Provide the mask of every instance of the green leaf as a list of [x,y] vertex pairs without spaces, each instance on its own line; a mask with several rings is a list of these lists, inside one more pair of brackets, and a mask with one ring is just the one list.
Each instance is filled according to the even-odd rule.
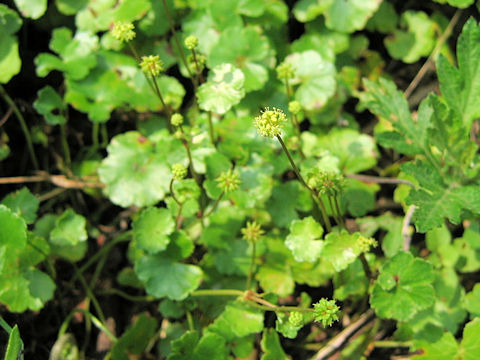
[[430,360],[443,359],[451,359],[474,360],[478,359],[478,355],[480,352],[480,341],[478,337],[480,330],[480,318],[476,318],[465,325],[463,333],[463,337],[460,344],[457,343],[454,336],[449,332],[445,332],[442,337],[433,341],[426,341],[424,340],[416,341],[414,348],[421,351],[421,354],[413,356],[412,359]]
[[21,66],[21,60],[19,55],[17,38],[12,35],[18,31],[22,24],[22,20],[15,11],[3,4],[0,4],[0,32],[2,35],[0,38],[0,67],[2,70],[0,73],[0,83],[7,84],[12,77],[19,73]]
[[57,218],[55,222],[55,226],[50,234],[50,242],[55,245],[60,246],[74,246],[81,242],[86,241],[88,237],[86,230],[86,220],[83,216],[76,214],[74,210],[68,208],[64,213]]
[[293,291],[295,287],[291,266],[289,264],[293,259],[291,252],[285,245],[282,240],[279,239],[265,238],[267,250],[265,254],[265,261],[260,268],[256,275],[256,279],[259,280],[261,288],[266,292],[271,292],[280,296],[283,297],[290,295]]
[[432,110],[425,102],[421,103],[416,122],[412,118],[407,101],[401,92],[397,90],[395,85],[392,81],[381,78],[378,83],[364,79],[365,92],[360,95],[361,102],[366,106],[376,115],[388,121],[390,126],[394,130],[377,133],[374,135],[382,146],[394,148],[398,152],[410,155],[417,154],[424,154],[429,153],[427,143],[427,128],[429,127]]
[[140,207],[154,204],[163,199],[167,191],[171,177],[171,172],[166,162],[165,153],[159,143],[155,143],[137,132],[131,131],[113,137],[107,149],[108,155],[103,161],[98,171],[101,182],[106,184],[105,193],[113,203],[125,207],[135,205]]
[[393,58],[401,60],[406,63],[413,63],[417,61],[422,57],[429,56],[436,43],[435,35],[438,26],[435,22],[431,20],[427,14],[421,11],[406,11],[401,14],[400,26],[407,29],[406,31],[400,30],[395,30],[392,35],[385,39],[385,45],[389,53]]
[[325,1],[325,2],[320,1],[316,0],[301,0],[296,2],[293,9],[293,13],[296,19],[301,22],[308,22],[314,19],[319,15],[324,13],[328,9],[332,2]]
[[138,318],[133,326],[124,332],[117,342],[115,342],[111,350],[111,355],[114,360],[130,360],[132,355],[141,355],[144,351],[155,334],[158,324],[156,319],[148,316],[143,312]]
[[408,204],[412,204],[418,207],[413,216],[418,232],[425,232],[441,225],[446,217],[453,223],[458,224],[464,218],[463,211],[470,210],[476,214],[480,213],[480,187],[472,185],[462,185],[457,183],[445,184],[443,180],[443,176],[432,166],[417,160],[417,163],[409,163],[402,165],[402,170],[409,175],[413,176],[419,182],[419,188],[411,190],[406,200]]
[[27,224],[30,224],[34,222],[36,218],[36,213],[38,209],[39,205],[39,200],[30,192],[28,188],[25,187],[13,193],[8,194],[0,203],[11,209],[12,212],[20,216],[24,219]]
[[452,6],[459,8],[466,8],[473,4],[476,1],[474,0],[434,0],[435,2],[443,4],[447,3]]
[[432,265],[421,258],[414,258],[410,253],[400,252],[385,262],[380,271],[380,275],[376,281],[371,294],[370,303],[375,310],[378,316],[382,318],[392,318],[401,321],[405,321],[411,318],[419,311],[427,308],[433,304],[435,299],[434,289],[432,284],[434,280],[434,274]]
[[383,1],[378,9],[370,19],[365,27],[370,31],[377,31],[381,33],[393,33],[397,25],[398,21],[398,16],[392,3]]
[[270,54],[270,48],[267,39],[263,36],[253,27],[242,28],[228,27],[220,36],[217,43],[212,49],[207,59],[209,67],[212,68],[227,63],[231,64],[242,70],[245,76],[244,88],[246,92],[261,89],[269,77],[265,66],[267,62],[267,58]]
[[78,80],[82,79],[97,65],[97,58],[94,54],[98,47],[98,37],[87,32],[78,31],[73,38],[71,30],[65,27],[61,27],[53,30],[50,44],[50,48],[57,53],[59,57],[49,53],[42,53],[35,58],[36,72],[39,77],[44,77],[53,70],[57,70],[63,72],[67,78]]
[[450,108],[454,110],[466,129],[469,132],[473,121],[480,116],[480,71],[478,71],[480,64],[480,28],[474,19],[470,19],[464,26],[462,32],[457,41],[457,50],[458,68],[451,65],[445,57],[440,56],[437,62],[437,71],[442,95]]
[[152,207],[150,207],[143,210],[133,223],[133,234],[137,247],[146,251],[151,254],[153,254],[165,250],[170,240],[169,235],[175,230],[175,223],[170,213],[167,209],[163,209]]
[[67,15],[73,15],[80,11],[81,10],[86,7],[86,6],[89,2],[89,0],[55,0],[55,3],[58,9],[62,14]]
[[209,75],[207,82],[201,85],[197,92],[197,96],[200,108],[207,111],[212,111],[221,114],[225,113],[234,105],[238,104],[245,94],[244,85],[245,77],[242,71],[230,64],[222,64],[213,68]]
[[[24,220],[20,216],[16,215],[13,211],[2,204],[0,207],[0,227],[2,230],[0,233],[0,250],[5,249],[6,253],[4,253],[5,259],[14,258],[13,252],[24,249],[27,243],[26,224]],[[8,254],[12,250],[12,255]]]
[[0,3],[0,32],[5,35],[11,35],[15,33],[19,30],[22,25],[22,19],[18,16],[17,12],[10,8],[6,5]]
[[19,10],[23,17],[35,19],[39,18],[46,12],[47,8],[47,0],[14,0],[15,4]]
[[214,333],[205,333],[200,340],[197,331],[188,331],[172,343],[172,353],[168,356],[167,360],[222,360],[227,359],[227,348],[223,337]]
[[345,187],[340,196],[341,202],[345,204],[346,209],[352,216],[357,217],[363,216],[369,212],[375,209],[376,203],[376,194],[380,189],[380,185],[373,183],[365,183],[355,179],[347,178],[345,181]]
[[355,261],[358,256],[366,250],[362,245],[366,239],[364,236],[359,233],[355,233],[351,234],[345,231],[339,232],[333,232],[326,234],[323,249],[320,255],[322,258],[328,261],[332,264],[336,271],[340,271],[346,269],[348,265]]
[[289,83],[292,85],[299,85],[295,92],[295,99],[300,102],[303,108],[307,110],[314,110],[323,107],[329,98],[331,98],[335,92],[336,85],[334,64],[320,55],[319,53],[313,50],[309,50],[304,52],[291,54],[286,57],[285,62],[291,65],[294,70],[294,77]]
[[19,330],[16,324],[10,332],[4,360],[23,360],[23,355],[22,353],[24,345],[22,339],[21,339]]
[[62,98],[58,94],[51,86],[46,86],[37,92],[37,100],[32,104],[38,113],[44,116],[46,122],[50,125],[62,125],[66,123],[66,119],[64,115],[63,115],[67,108],[66,104],[64,103]]
[[342,129],[334,128],[326,135],[318,138],[311,151],[311,155],[316,155],[324,158],[326,150],[333,156],[338,158],[338,167],[342,172],[351,173],[357,173],[371,168],[376,165],[377,151],[374,139],[368,135],[364,134],[360,134],[357,130],[349,129]]
[[173,300],[181,300],[187,297],[189,293],[193,291],[199,286],[203,276],[202,270],[197,266],[174,262],[170,258],[166,258],[163,254],[158,254],[154,255],[147,255],[140,258],[135,265],[135,270],[139,278],[146,283],[146,289],[147,293],[158,298],[167,297]]
[[315,262],[319,257],[324,245],[323,241],[320,240],[323,234],[323,227],[313,219],[314,218],[310,216],[300,220],[295,220],[291,222],[289,235],[285,238],[285,244],[291,251],[296,261],[303,262]]
[[286,314],[281,312],[276,312],[277,319],[275,325],[275,330],[282,334],[284,337],[292,339],[296,338],[299,330],[304,326],[303,322],[300,324],[293,324],[289,319],[291,313]]
[[277,333],[274,329],[270,328],[263,329],[264,330],[261,342],[261,347],[264,353],[261,358],[261,360],[288,360],[289,358],[284,352],[280,343],[279,337]]
[[250,306],[246,303],[238,300],[238,301],[231,302],[226,306],[224,310],[207,329],[207,331],[217,333],[222,336],[228,341],[232,341],[236,338],[240,338],[248,335],[261,332],[264,326],[264,317],[263,312]]
[[365,296],[368,289],[369,281],[365,274],[361,261],[357,259],[347,267],[344,271],[335,274],[334,279],[334,298],[339,300],[344,301],[351,296]]
[[363,29],[368,20],[376,11],[382,2],[378,0],[341,0],[339,1],[329,1],[330,6],[329,7],[325,14],[326,22],[326,26],[330,29],[342,32],[352,33],[352,32]]
[[470,292],[466,294],[465,299],[465,307],[468,312],[473,316],[480,317],[480,285],[478,282]]

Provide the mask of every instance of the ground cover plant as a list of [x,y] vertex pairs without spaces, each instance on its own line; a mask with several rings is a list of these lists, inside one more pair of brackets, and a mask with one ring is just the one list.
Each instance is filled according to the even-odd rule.
[[480,73],[480,28],[475,0],[388,1],[384,0],[222,0],[54,0],[15,0],[0,4],[0,357],[7,359],[219,359],[480,359],[480,161],[479,157]]

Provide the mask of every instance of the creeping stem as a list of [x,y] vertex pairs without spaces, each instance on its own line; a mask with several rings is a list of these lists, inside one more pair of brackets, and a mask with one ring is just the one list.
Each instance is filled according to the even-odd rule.
[[324,222],[327,229],[327,231],[331,231],[331,224],[324,204],[321,198],[305,181],[301,175],[299,170],[296,165],[289,151],[280,135],[276,135],[276,136],[289,160],[292,167],[297,177],[303,186],[307,188],[311,193],[319,206],[322,216]]

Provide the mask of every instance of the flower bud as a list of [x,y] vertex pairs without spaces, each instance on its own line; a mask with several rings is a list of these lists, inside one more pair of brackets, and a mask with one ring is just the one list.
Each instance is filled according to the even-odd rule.
[[181,180],[185,178],[187,174],[187,169],[183,164],[177,163],[173,165],[172,168],[173,179],[177,180]]
[[163,64],[158,55],[151,55],[147,56],[142,56],[142,60],[140,64],[141,68],[141,69],[144,73],[149,74],[154,77],[159,75],[164,69],[163,68]]
[[198,39],[196,36],[192,35],[191,35],[187,37],[184,42],[187,49],[191,50],[195,49],[198,45]]
[[113,27],[111,31],[112,36],[116,39],[122,42],[127,42],[133,39],[136,35],[136,34],[134,30],[134,25],[131,23],[122,21],[118,21],[113,24]]
[[177,126],[177,127],[183,124],[184,119],[182,115],[178,113],[176,113],[171,116],[171,123],[173,126]]

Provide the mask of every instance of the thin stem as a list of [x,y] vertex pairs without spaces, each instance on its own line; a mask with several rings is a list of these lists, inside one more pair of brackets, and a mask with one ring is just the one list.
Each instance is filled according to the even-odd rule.
[[188,324],[189,330],[193,331],[195,330],[194,323],[192,315],[190,311],[186,311],[187,322]]
[[452,32],[454,27],[460,18],[461,10],[457,10],[456,12],[450,21],[447,27],[441,36],[438,40],[436,45],[430,55],[420,69],[405,91],[404,94],[407,99],[419,83],[426,73],[430,65],[437,56],[441,49],[443,45],[446,41]]
[[177,204],[178,206],[179,204],[180,207],[181,203],[177,198],[174,191],[173,186],[174,180],[176,179],[172,178],[170,182],[169,187],[170,193],[172,197]]
[[213,124],[212,119],[212,112],[210,111],[208,111],[208,120],[209,132],[210,140],[212,144],[214,147],[216,146],[215,141],[215,137]]
[[89,298],[93,305],[102,323],[106,323],[105,317],[98,301],[92,291],[86,280],[82,274],[79,271],[78,267],[73,263],[72,264],[73,266],[76,274],[78,274],[77,277],[82,285],[83,286],[88,298]]
[[13,329],[0,315],[0,325],[9,335]]
[[201,180],[197,173],[196,172],[193,165],[193,158],[191,152],[190,147],[186,139],[185,140],[185,135],[182,124],[179,127],[182,134],[183,135],[181,141],[186,150],[188,159],[189,161],[189,168],[192,175],[195,181],[200,188],[202,188],[201,184]]
[[276,136],[289,160],[292,167],[297,177],[303,186],[307,188],[311,192],[320,208],[322,215],[322,217],[328,232],[332,231],[331,230],[331,224],[324,204],[318,193],[313,190],[305,181],[301,175],[299,170],[296,165],[289,151],[280,135]]
[[83,309],[76,308],[69,314],[62,324],[59,330],[58,337],[60,337],[65,334],[68,328],[69,324],[75,313],[82,313],[89,318],[96,327],[107,335],[113,342],[117,342],[118,340],[102,322],[88,311]]
[[[202,83],[204,81],[203,78],[198,61],[196,54],[196,53],[195,49],[191,49],[195,65],[198,78],[198,82]],[[198,87],[198,84],[197,85]]]
[[245,295],[245,291],[233,289],[205,289],[203,290],[196,290],[191,293],[190,292],[190,296],[198,297],[199,296],[243,296]]
[[404,184],[412,187],[416,186],[411,182],[407,180],[403,179],[394,178],[380,177],[367,175],[355,174],[346,174],[345,177],[356,179],[367,183],[392,184]]
[[71,163],[71,156],[68,144],[67,136],[66,132],[66,128],[64,124],[62,124],[61,126],[60,124],[61,136],[61,140],[63,151],[65,158],[65,162],[67,166],[68,169],[70,169]]
[[126,299],[133,302],[150,302],[155,300],[156,299],[152,296],[137,296],[131,295],[121,290],[114,288],[110,288],[99,292],[99,295],[116,295]]
[[338,224],[344,228],[346,228],[345,221],[341,213],[339,204],[338,197],[336,196],[334,196],[334,203],[338,218],[339,218],[340,222],[340,224]]
[[374,278],[374,277],[369,265],[364,253],[361,253],[359,256],[360,261],[361,261],[364,272],[368,279],[373,280]]
[[216,209],[218,205],[225,193],[225,191],[222,191],[222,192],[216,200],[212,208],[206,213],[202,216],[202,218],[206,218],[207,217]]
[[191,72],[185,57],[185,54],[183,53],[183,49],[180,43],[175,30],[172,17],[167,4],[166,0],[162,0],[163,6],[164,6],[168,21],[169,21],[170,29],[174,38],[176,44],[178,48],[179,53],[184,64],[190,77],[193,78],[193,76]]
[[256,242],[254,241],[252,241],[252,250],[251,261],[248,275],[246,285],[246,290],[250,290],[251,283],[253,275],[255,265],[256,257]]
[[38,161],[35,154],[32,141],[28,127],[24,118],[22,114],[16,104],[0,84],[0,94],[8,105],[13,109],[13,111],[18,119],[26,141],[28,150],[35,170],[39,169]]
[[154,87],[155,93],[160,100],[167,114],[166,125],[167,123],[167,128],[170,133],[173,133],[173,131],[170,118],[171,118],[171,112],[170,107],[168,107],[164,100],[159,88],[158,83],[156,79],[152,74],[151,77]]
[[95,122],[92,127],[92,145],[94,149],[97,149],[99,146],[99,123]]

